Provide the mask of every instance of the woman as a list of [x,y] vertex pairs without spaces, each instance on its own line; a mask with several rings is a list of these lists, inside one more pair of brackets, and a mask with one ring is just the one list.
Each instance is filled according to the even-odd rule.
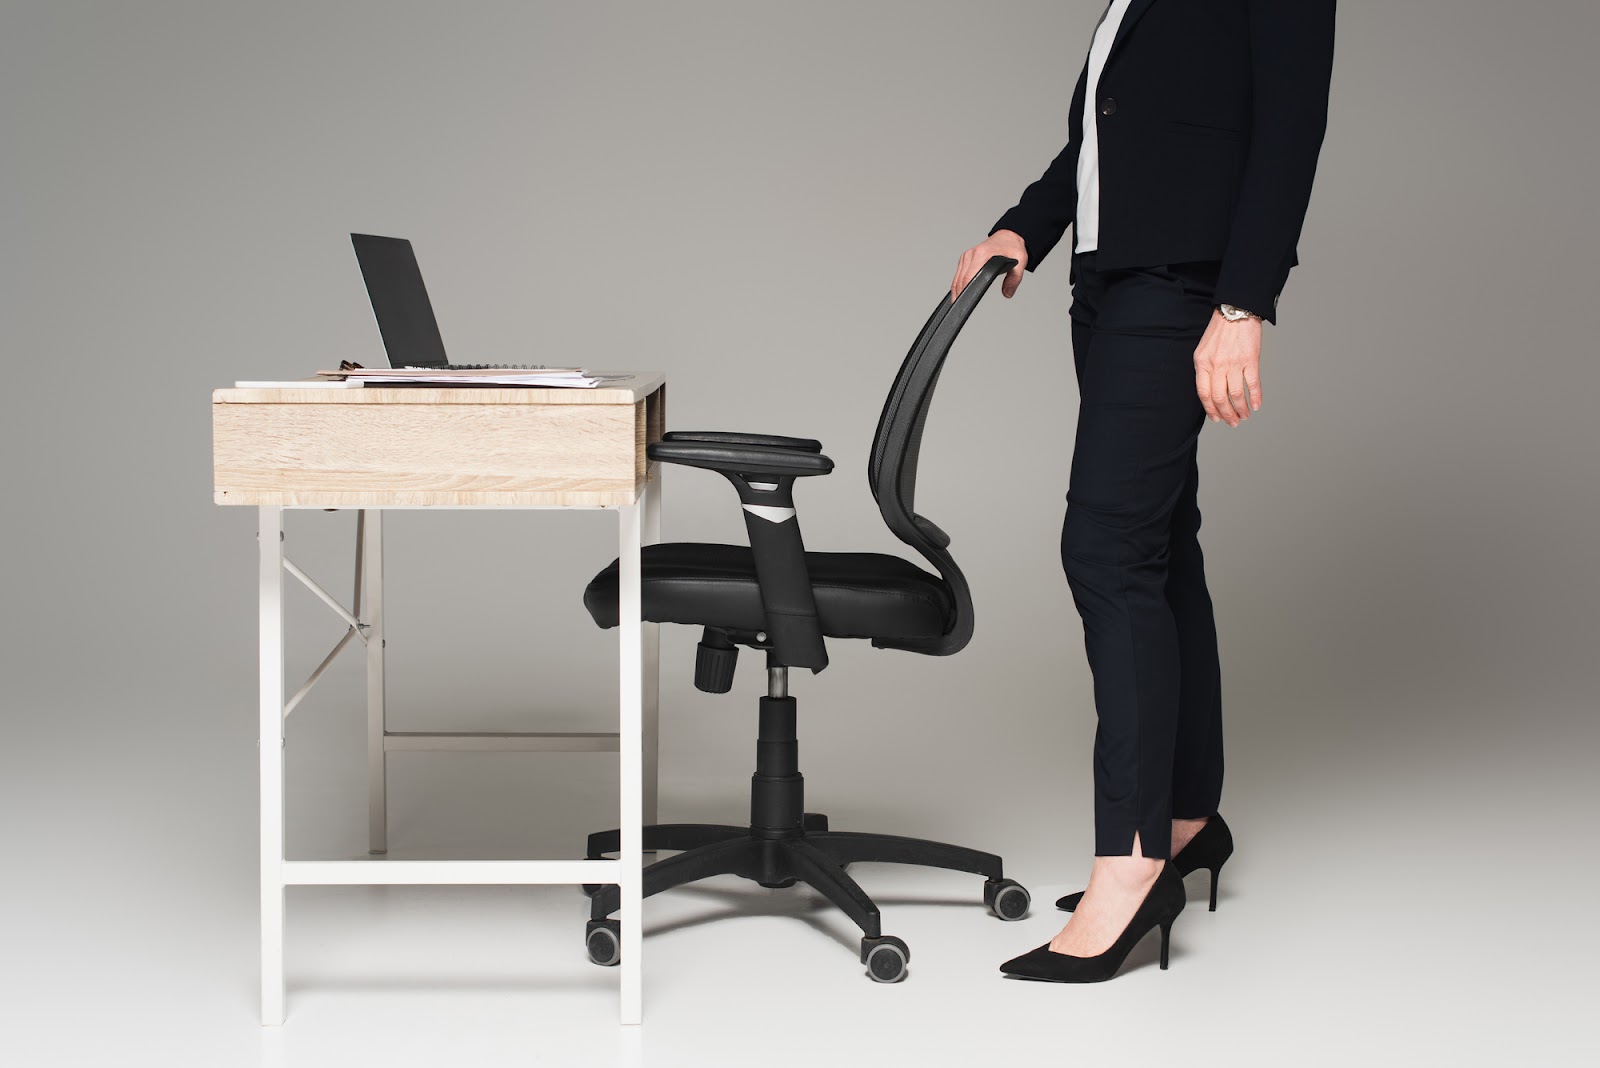
[[1080,405],[1061,542],[1062,563],[1083,626],[1098,721],[1094,747],[1095,858],[1086,890],[1057,902],[1073,916],[1051,942],[1001,965],[1009,976],[1067,982],[1109,980],[1140,937],[1161,929],[1161,968],[1167,967],[1168,934],[1184,903],[1183,874],[1209,868],[1214,909],[1217,872],[1233,851],[1232,834],[1218,812],[1223,772],[1220,666],[1198,532],[1196,445],[1205,419],[1240,427],[1263,403],[1259,368],[1263,321],[1275,322],[1278,297],[1293,265],[1324,132],[1333,52],[1335,0],[1111,0],[1097,27],[1070,106],[1068,145],[979,244],[963,253],[951,289],[956,295],[992,255],[1017,259],[1001,288],[1007,298],[1073,226],[1071,331]]

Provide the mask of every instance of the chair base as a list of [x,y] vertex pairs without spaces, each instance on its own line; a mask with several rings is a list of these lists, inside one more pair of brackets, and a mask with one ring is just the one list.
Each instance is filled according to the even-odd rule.
[[[643,897],[714,876],[733,874],[770,888],[784,888],[803,881],[827,898],[862,929],[861,960],[875,982],[898,982],[905,974],[910,951],[902,940],[882,934],[879,907],[844,869],[854,862],[886,862],[967,872],[985,876],[983,902],[1002,920],[1019,920],[1027,913],[1030,897],[1023,886],[1005,878],[1000,856],[940,842],[883,834],[833,831],[825,815],[803,812],[803,778],[798,770],[794,698],[770,695],[761,701],[756,773],[752,778],[751,825],[671,824],[644,827],[642,837],[644,850],[681,850],[675,855],[649,865],[642,872]],[[591,960],[604,966],[619,963],[620,927],[610,916],[620,907],[620,886],[589,884],[584,889],[592,894],[591,918],[585,935]],[[589,835],[587,857],[595,860],[620,849],[620,832],[612,830]]]
[[[881,935],[879,910],[844,868],[854,862],[888,862],[983,874],[989,883],[1005,882],[1000,856],[939,842],[891,835],[818,829],[783,838],[764,838],[750,828],[723,825],[677,824],[644,828],[645,849],[684,850],[676,855],[647,866],[643,874],[643,896],[649,897],[666,890],[717,875],[735,874],[769,888],[783,888],[805,881],[846,913],[869,938]],[[600,921],[620,907],[620,888],[613,884],[595,885],[590,918]],[[590,835],[589,859],[602,859],[600,854],[616,850],[617,830]]]
[[[808,829],[789,837],[765,838],[749,827],[678,823],[644,828],[645,848],[685,850],[644,868],[642,889],[644,897],[717,875],[734,874],[771,888],[784,888],[803,881],[843,911],[862,930],[861,959],[876,982],[896,982],[904,977],[910,954],[904,942],[882,934],[880,909],[844,868],[855,862],[889,862],[969,872],[985,876],[983,900],[1000,919],[1015,920],[1025,916],[1030,901],[1026,889],[1004,877],[1001,858],[995,855],[940,842],[891,835]],[[594,887],[587,936],[592,961],[608,965],[618,963],[616,922],[608,918],[620,906],[620,887],[607,884]],[[590,836],[590,859],[615,848],[616,830]],[[826,827],[825,817],[808,816],[820,827]],[[597,928],[602,936],[598,955],[595,949]]]
[[[674,851],[685,851],[750,834],[750,828],[728,825],[704,824],[665,824],[643,827],[643,851],[650,852],[663,850]],[[586,859],[603,859],[603,854],[620,851],[620,830],[613,829],[589,835]],[[806,832],[826,832],[829,828],[827,816],[818,813],[804,813],[803,828]],[[592,895],[594,884],[585,884],[586,891]]]

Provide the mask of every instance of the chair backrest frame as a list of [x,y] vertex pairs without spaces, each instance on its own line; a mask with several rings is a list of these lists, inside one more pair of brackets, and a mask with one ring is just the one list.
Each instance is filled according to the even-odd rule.
[[940,638],[928,640],[874,639],[874,646],[909,650],[932,655],[948,655],[966,646],[973,632],[973,608],[968,583],[948,550],[950,538],[931,521],[915,512],[915,489],[922,437],[940,371],[958,334],[991,285],[1017,264],[1012,258],[992,256],[954,300],[946,293],[923,327],[899,368],[880,416],[869,457],[868,482],[886,525],[902,541],[915,549],[935,567],[951,591],[955,605],[949,628]]

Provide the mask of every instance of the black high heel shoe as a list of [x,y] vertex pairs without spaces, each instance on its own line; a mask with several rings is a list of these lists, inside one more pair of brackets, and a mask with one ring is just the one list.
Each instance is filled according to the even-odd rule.
[[[1234,843],[1230,828],[1219,814],[1213,814],[1207,822],[1171,861],[1182,877],[1202,869],[1209,869],[1211,876],[1209,911],[1217,911],[1217,882],[1221,867],[1233,855]],[[1065,896],[1056,902],[1056,908],[1069,912],[1074,911],[1082,897],[1082,890]]]
[[1171,861],[1164,863],[1154,883],[1125,929],[1107,950],[1095,956],[1084,957],[1052,952],[1048,943],[1000,965],[1002,973],[1019,978],[1066,983],[1104,982],[1115,975],[1134,946],[1155,927],[1161,930],[1160,966],[1163,971],[1168,968],[1170,931],[1174,921],[1184,908],[1186,896],[1181,876]]

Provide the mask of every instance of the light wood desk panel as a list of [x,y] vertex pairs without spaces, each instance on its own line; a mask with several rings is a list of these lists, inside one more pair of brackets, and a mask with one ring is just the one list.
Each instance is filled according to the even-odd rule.
[[214,491],[217,504],[305,507],[551,506],[601,507],[634,504],[649,471],[644,448],[661,436],[665,418],[665,389],[661,374],[640,374],[598,389],[366,387],[358,389],[220,389],[213,394]]

